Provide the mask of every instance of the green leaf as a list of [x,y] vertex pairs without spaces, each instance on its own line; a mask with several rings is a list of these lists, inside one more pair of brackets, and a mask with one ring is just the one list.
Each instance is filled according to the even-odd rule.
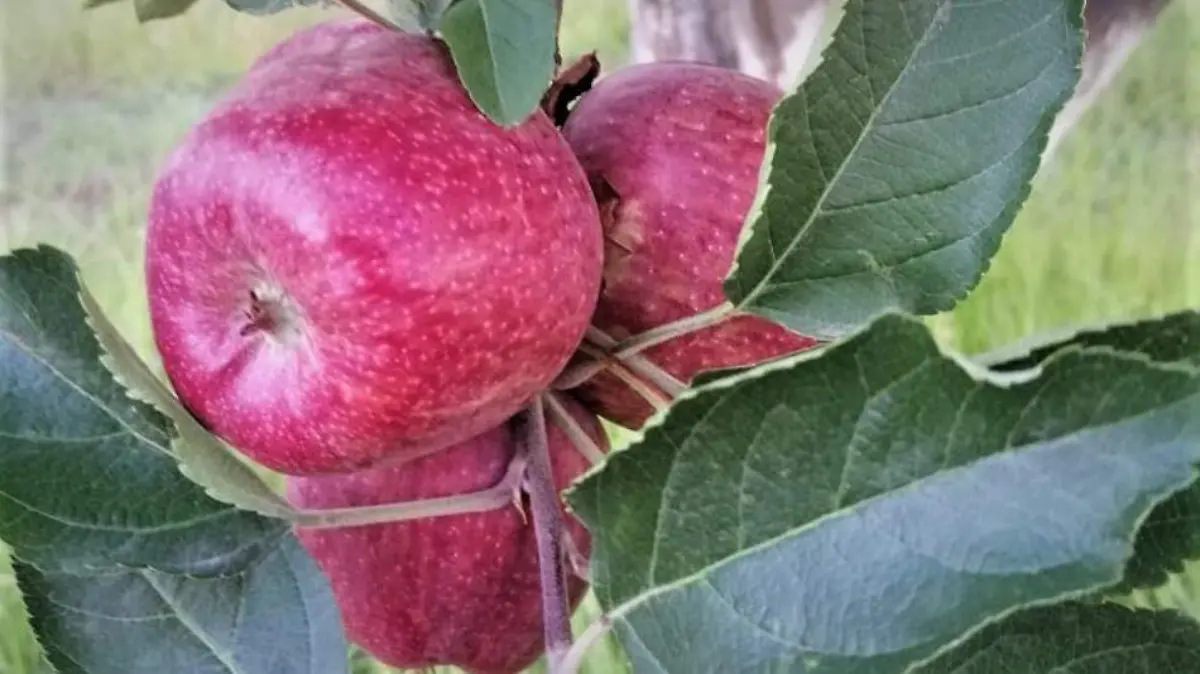
[[1200,661],[1200,624],[1174,612],[1138,611],[1114,605],[1065,604],[1019,612],[999,624],[990,626],[928,665],[915,670],[915,674],[1106,674],[1192,672]]
[[[1127,323],[1071,329],[1060,334],[1036,336],[1019,344],[984,355],[976,360],[998,371],[1024,370],[1036,367],[1054,354],[1064,350],[1086,347],[1103,347],[1144,356],[1157,363],[1200,368],[1200,311],[1188,310]],[[1132,590],[1161,587],[1171,575],[1183,572],[1187,562],[1200,559],[1200,480],[1155,507],[1138,532],[1134,555],[1127,565],[1124,581],[1119,587],[1109,590],[1109,594],[1124,594]]]
[[268,555],[233,577],[201,579],[130,570],[87,576],[41,572],[25,563],[15,565],[18,581],[29,611],[32,625],[49,659],[62,674],[346,674],[348,648],[331,590],[317,566],[291,536]]
[[1035,367],[1052,354],[1067,348],[1105,346],[1119,351],[1143,354],[1155,362],[1200,368],[1200,310],[1185,310],[1150,319],[1144,319],[1121,324],[1110,324],[1069,329],[1055,334],[1038,335],[1014,345],[977,357],[976,361],[996,370],[1017,370]]
[[287,519],[295,515],[295,510],[265,483],[261,477],[236,457],[221,441],[206,430],[186,409],[166,384],[154,374],[108,319],[85,286],[79,283],[79,295],[90,324],[102,348],[101,361],[128,390],[129,395],[152,405],[172,419],[177,437],[171,446],[182,473],[204,488],[207,494],[219,501],[266,516]]
[[183,14],[195,4],[198,0],[134,0],[136,16],[140,22],[145,22],[158,19],[172,18]]
[[[175,17],[183,14],[195,4],[198,0],[134,0],[135,14],[140,22],[146,22],[151,20]],[[125,0],[85,0],[84,9],[91,9]]]
[[851,333],[885,312],[902,311],[925,315],[947,309],[976,285],[1030,189],[1054,117],[1074,91],[1082,47],[1081,0],[898,0],[894,2],[848,1],[840,27],[820,66],[776,108],[770,124],[763,182],[724,290],[735,305],[816,337],[835,338]]
[[1126,568],[1122,584],[1107,591],[1111,595],[1125,594],[1133,590],[1158,588],[1166,584],[1172,575],[1184,572],[1188,562],[1200,560],[1200,482],[1199,480],[1154,508],[1138,532],[1133,555]]
[[805,354],[685,394],[632,448],[612,454],[604,467],[573,490],[569,500],[593,532],[593,584],[638,672],[783,671],[829,674],[902,672],[959,639],[968,630],[1026,605],[1088,593],[1119,582],[1135,530],[1151,508],[1192,482],[1200,455],[1200,373],[1103,348],[1062,352],[1035,373],[997,375],[941,351],[917,319],[889,314],[854,336],[817,353]]
[[234,573],[257,558],[287,530],[285,522],[266,519],[213,500],[181,473],[170,450],[174,429],[167,416],[130,395],[102,363],[103,355],[81,303],[77,268],[70,256],[47,246],[0,256],[0,436],[0,538],[13,547],[15,556],[46,571],[81,573],[128,566],[199,575]]
[[524,121],[538,106],[553,76],[555,65],[557,15],[554,0],[457,0],[443,14],[441,24],[442,35],[449,47],[461,80],[478,108],[494,122],[503,126],[514,126]]
[[295,7],[310,6],[318,4],[324,0],[225,0],[226,4],[238,11],[258,15],[269,15],[278,13]]

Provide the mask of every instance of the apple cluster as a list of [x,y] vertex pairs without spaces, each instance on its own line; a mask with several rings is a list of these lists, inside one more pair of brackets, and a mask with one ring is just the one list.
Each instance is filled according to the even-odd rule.
[[[596,459],[579,448],[581,433],[593,450],[609,450],[599,417],[635,430],[700,371],[748,365],[811,347],[816,342],[759,318],[740,314],[657,342],[628,358],[614,356],[613,345],[723,305],[723,285],[757,187],[768,119],[781,93],[765,82],[709,65],[665,63],[627,67],[603,78],[577,102],[561,129],[541,110],[510,129],[487,120],[461,85],[447,47],[434,37],[390,31],[365,21],[333,21],[300,31],[265,54],[212,112],[191,130],[165,164],[153,192],[147,236],[147,276],[153,332],[165,371],[182,403],[210,430],[252,461],[288,476],[287,498],[302,509],[355,508],[468,495],[501,484],[523,443],[513,420],[538,396],[551,396],[557,416],[547,435],[555,482],[561,491]],[[478,674],[511,674],[527,667],[542,654],[542,610],[534,532],[519,506],[362,526],[297,531],[301,541],[330,578],[350,639],[382,661],[405,669],[453,664]],[[591,541],[581,523],[567,516],[567,534],[577,556],[587,558]],[[572,607],[588,589],[581,572],[568,585]]]

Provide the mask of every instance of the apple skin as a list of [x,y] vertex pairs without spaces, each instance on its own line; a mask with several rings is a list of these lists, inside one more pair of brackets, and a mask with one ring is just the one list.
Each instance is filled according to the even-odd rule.
[[[408,670],[451,664],[477,674],[513,674],[529,667],[544,651],[541,598],[536,539],[526,503],[524,516],[515,505],[492,511],[336,529],[296,531],[301,542],[329,578],[350,640],[385,664]],[[289,478],[286,495],[295,506],[312,509],[375,505],[464,494],[488,489],[502,479],[516,446],[507,423],[444,451],[418,459],[406,465],[371,468],[356,474]],[[549,447],[557,485],[561,491],[589,468],[589,463],[553,422],[549,426]],[[569,411],[605,452],[610,447],[597,417],[572,400],[564,402]],[[567,514],[566,525],[581,554],[590,555],[590,536],[579,520]],[[567,584],[573,610],[587,591],[587,584],[572,573]]]
[[219,105],[187,135],[165,165],[153,190],[146,244],[147,283],[153,332],[163,366],[183,404],[209,429],[256,462],[288,475],[348,472],[383,461],[401,463],[464,440],[502,423],[553,381],[582,339],[598,296],[603,264],[603,232],[586,177],[551,120],[539,111],[513,129],[496,126],[476,109],[458,80],[445,45],[425,36],[398,33],[358,20],[329,22],[301,31],[264,55]]
[[[598,199],[607,239],[604,285],[593,324],[619,340],[713,308],[727,300],[722,286],[734,260],[739,238],[756,193],[768,120],[782,93],[771,84],[729,69],[694,63],[660,62],[625,67],[602,79],[578,101],[563,131],[588,175]],[[642,354],[685,384],[702,371],[747,366],[813,347],[818,342],[762,318],[743,314],[713,326],[646,349]],[[613,375],[602,372],[573,392],[604,417],[630,429],[640,429],[655,410]]]

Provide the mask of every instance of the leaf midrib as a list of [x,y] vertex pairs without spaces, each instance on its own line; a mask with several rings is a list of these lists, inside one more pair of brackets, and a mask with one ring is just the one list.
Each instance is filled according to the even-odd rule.
[[[788,259],[792,252],[806,236],[811,227],[822,212],[822,206],[828,199],[832,191],[870,133],[875,127],[877,118],[890,100],[903,78],[910,70],[913,64],[922,52],[939,22],[938,18],[943,9],[939,9],[932,14],[929,24],[901,70],[884,95],[877,103],[869,116],[864,128],[830,180],[825,185],[810,214],[801,227],[797,234],[785,247],[781,255],[776,256],[769,268],[738,304],[739,309],[751,305],[762,293],[772,277],[777,274],[782,264]],[[952,0],[941,0],[939,7],[946,7]],[[763,234],[770,241],[769,233],[764,230]],[[773,139],[771,146],[778,145]],[[772,150],[767,154],[774,155]],[[764,210],[760,209],[760,217]]]
[[231,674],[253,674],[243,669],[231,659],[231,654],[218,646],[207,632],[199,626],[186,610],[176,604],[160,586],[151,573],[141,572],[148,585],[156,592],[166,606],[174,612],[176,619],[198,639]]
[[43,517],[61,525],[86,531],[116,533],[122,533],[132,535],[160,534],[188,528],[214,520],[237,514],[241,512],[231,506],[215,511],[184,520],[172,521],[157,525],[140,528],[124,528],[113,526],[106,526],[78,521],[61,515],[48,512],[28,504],[5,491],[0,490],[0,497],[9,501],[28,512]]

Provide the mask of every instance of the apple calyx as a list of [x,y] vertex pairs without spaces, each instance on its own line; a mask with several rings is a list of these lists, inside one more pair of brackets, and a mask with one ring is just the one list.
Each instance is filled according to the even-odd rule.
[[293,344],[303,333],[304,320],[301,315],[301,309],[284,290],[277,285],[269,282],[260,282],[250,290],[247,305],[245,309],[246,323],[240,331],[240,336],[247,337],[257,334],[261,334],[280,344]]

